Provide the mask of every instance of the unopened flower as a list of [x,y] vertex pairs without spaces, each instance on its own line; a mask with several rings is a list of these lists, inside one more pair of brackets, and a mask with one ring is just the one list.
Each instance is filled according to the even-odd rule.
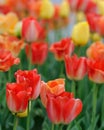
[[81,46],[86,45],[89,39],[90,35],[90,31],[89,26],[87,22],[79,22],[81,23],[77,23],[73,28],[72,33],[72,40],[74,41],[75,45],[80,45]]

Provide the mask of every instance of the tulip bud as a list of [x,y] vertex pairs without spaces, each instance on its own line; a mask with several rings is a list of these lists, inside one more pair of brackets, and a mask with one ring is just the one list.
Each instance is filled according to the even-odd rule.
[[22,26],[22,22],[21,21],[17,23],[14,29],[14,35],[18,37],[21,37],[21,32]]
[[80,46],[87,44],[88,41],[90,36],[90,31],[89,26],[87,22],[81,22],[77,24],[76,24],[73,29],[72,32],[72,39],[75,43],[75,45],[82,45]]
[[93,41],[100,41],[101,40],[101,36],[97,33],[94,33],[90,34],[90,36]]
[[40,8],[40,18],[45,19],[49,19],[53,17],[54,13],[54,7],[52,3],[48,0],[43,0],[43,1]]
[[63,17],[68,17],[70,12],[70,8],[68,2],[65,0],[63,0],[63,1],[60,6],[60,16]]
[[77,16],[77,21],[80,22],[84,20],[85,20],[85,13],[81,11],[79,13],[78,11],[76,18]]
[[22,36],[26,41],[30,43],[33,42],[39,38],[40,33],[42,30],[42,29],[40,25],[36,19],[32,17],[27,17],[29,18],[25,18],[22,23]]

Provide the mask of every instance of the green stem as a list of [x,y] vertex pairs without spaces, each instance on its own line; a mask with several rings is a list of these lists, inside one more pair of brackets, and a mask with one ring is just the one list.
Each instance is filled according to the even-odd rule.
[[31,45],[30,43],[29,49],[29,53],[30,55],[28,61],[28,70],[31,70],[32,68],[32,54]]
[[62,77],[60,78],[64,77],[64,73],[62,72],[64,72],[64,68],[63,61],[61,61],[60,64],[60,73],[59,77]]
[[26,130],[30,130],[30,117],[31,105],[31,101],[29,101],[28,106],[28,114],[27,119]]
[[63,130],[63,125],[60,125],[59,130]]
[[101,109],[102,114],[100,115],[102,115],[101,119],[102,121],[102,125],[104,121],[104,95],[102,95],[102,102],[103,100],[102,104],[102,108],[101,106],[102,111]]
[[92,111],[92,126],[91,130],[95,130],[95,125],[94,125],[96,117],[96,110],[97,100],[97,96],[98,88],[95,82],[93,85],[93,91],[92,104],[92,108],[93,106]]
[[52,126],[51,130],[54,130],[55,125],[53,123]]
[[74,80],[72,80],[71,91],[72,92],[74,93],[74,98],[76,95],[76,84]]
[[10,70],[8,72],[8,81],[11,82],[11,71],[12,71],[10,67]]
[[15,114],[14,119],[14,121],[13,130],[17,130],[18,120],[18,118]]

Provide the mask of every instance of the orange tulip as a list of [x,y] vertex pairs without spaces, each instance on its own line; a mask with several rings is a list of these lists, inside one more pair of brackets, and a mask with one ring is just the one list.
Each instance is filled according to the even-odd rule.
[[88,58],[93,59],[104,59],[104,44],[101,42],[96,42],[92,44],[91,44],[89,48],[88,48],[86,52],[88,57]]
[[77,55],[72,55],[74,56],[70,57],[66,55],[65,58],[66,73],[69,79],[79,80],[83,79],[87,72],[87,59],[84,57],[82,57],[78,58]]
[[48,116],[52,123],[57,124],[61,123],[66,124],[68,124],[78,116],[82,110],[82,103],[80,99],[76,99],[74,98],[72,93],[66,92],[61,93],[60,95],[56,96],[52,95],[54,96],[48,96],[48,99],[46,108]]
[[46,83],[42,81],[41,84],[41,90],[40,95],[42,103],[46,108],[47,105],[47,94],[50,93],[55,95],[59,95],[61,93],[65,91],[65,83],[64,79],[54,79],[56,80],[49,81]]
[[24,43],[22,39],[20,41],[17,37],[13,36],[5,35],[0,35],[0,48],[1,48],[11,51],[11,52],[14,56],[18,56],[21,50],[24,46]]
[[13,66],[15,64],[19,64],[20,60],[19,58],[15,58],[11,53],[12,52],[2,49],[0,49],[0,70],[3,71],[8,71],[12,65]]
[[104,16],[102,16],[98,19],[97,23],[96,27],[97,25],[97,32],[102,36],[104,36]]

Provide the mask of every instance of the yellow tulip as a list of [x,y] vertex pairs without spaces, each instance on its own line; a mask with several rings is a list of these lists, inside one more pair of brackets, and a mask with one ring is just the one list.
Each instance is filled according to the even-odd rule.
[[49,19],[53,17],[54,13],[54,7],[52,3],[51,4],[50,0],[43,0],[40,8],[40,18],[45,19]]
[[97,0],[98,10],[101,15],[104,15],[104,0],[99,0],[98,2]]
[[90,29],[88,23],[84,21],[85,22],[80,22],[76,24],[73,28],[72,33],[72,38],[75,44],[76,45],[80,45],[81,46],[86,45],[89,39],[90,35]]
[[98,33],[94,33],[90,35],[91,39],[96,42],[96,41],[100,41],[102,38]]
[[68,17],[70,13],[70,8],[68,2],[65,0],[63,0],[63,1],[60,6],[60,16],[63,17]]
[[78,22],[80,22],[84,20],[85,20],[85,13],[81,11],[77,13],[76,18]]

